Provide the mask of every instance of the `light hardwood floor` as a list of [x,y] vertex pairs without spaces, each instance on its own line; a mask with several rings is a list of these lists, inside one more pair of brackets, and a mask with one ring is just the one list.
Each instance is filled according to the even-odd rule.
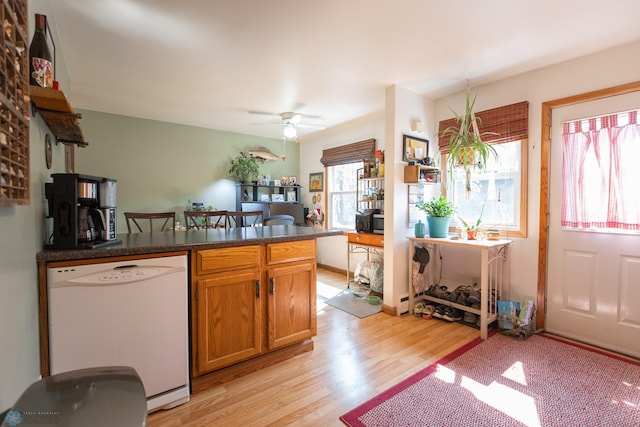
[[[318,304],[318,334],[314,339],[314,350],[200,393],[192,394],[190,402],[168,411],[160,411],[150,415],[147,425],[153,427],[187,426],[343,426],[339,416],[392,386],[478,336],[480,331],[463,325],[435,319],[427,320],[410,315],[394,316],[382,313],[361,319],[330,306]],[[345,275],[318,268],[318,294],[332,287],[345,288]]]

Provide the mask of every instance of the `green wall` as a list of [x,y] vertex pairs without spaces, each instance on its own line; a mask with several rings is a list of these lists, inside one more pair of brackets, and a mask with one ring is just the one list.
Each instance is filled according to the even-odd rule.
[[[123,214],[126,211],[176,211],[178,220],[183,221],[182,214],[188,200],[200,201],[217,209],[235,210],[235,178],[228,175],[229,161],[241,151],[262,146],[269,148],[274,154],[281,155],[285,149],[282,140],[270,139],[248,135],[85,110],[78,110],[82,115],[80,123],[85,138],[89,146],[75,149],[75,172],[117,179],[118,232],[127,232]],[[287,161],[277,160],[261,163],[260,174],[271,174],[271,179],[299,175],[299,144],[286,142]]]

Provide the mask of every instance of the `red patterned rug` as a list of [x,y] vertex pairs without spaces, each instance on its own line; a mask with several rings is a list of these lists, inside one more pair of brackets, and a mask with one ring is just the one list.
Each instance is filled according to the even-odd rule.
[[449,355],[340,417],[347,426],[456,426],[539,426],[544,427],[583,426],[640,427],[640,363],[560,340],[545,334],[535,335],[523,342],[497,333],[486,341],[476,340]]

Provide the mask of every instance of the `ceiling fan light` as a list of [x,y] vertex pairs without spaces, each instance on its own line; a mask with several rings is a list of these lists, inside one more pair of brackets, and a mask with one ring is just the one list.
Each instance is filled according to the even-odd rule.
[[297,132],[295,128],[292,123],[287,123],[284,128],[283,133],[284,137],[288,139],[295,139],[297,136]]

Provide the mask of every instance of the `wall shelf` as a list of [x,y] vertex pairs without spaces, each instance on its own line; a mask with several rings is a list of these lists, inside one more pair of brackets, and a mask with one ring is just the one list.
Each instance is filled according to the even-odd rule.
[[4,47],[0,52],[0,206],[7,206],[28,205],[30,201],[30,162],[28,100],[27,96],[29,76],[27,24],[27,0],[19,0],[11,1],[3,0],[0,5],[0,15],[3,21],[3,27],[2,36]]
[[57,142],[85,147],[89,144],[85,141],[79,124],[80,114],[74,112],[66,97],[62,91],[53,89],[30,85],[30,97],[33,104],[33,113],[39,113],[54,135]]
[[431,166],[419,165],[406,165],[404,171],[404,183],[427,184],[437,183],[440,182],[440,170],[436,168]]

